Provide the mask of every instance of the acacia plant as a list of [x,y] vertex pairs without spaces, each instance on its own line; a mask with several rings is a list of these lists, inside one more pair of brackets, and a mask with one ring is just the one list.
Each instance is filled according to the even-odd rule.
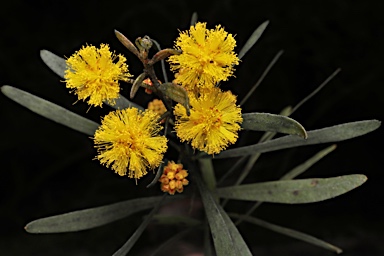
[[[252,255],[251,251],[236,227],[239,223],[246,221],[338,253],[342,252],[340,248],[309,235],[270,223],[251,215],[264,202],[287,204],[299,204],[317,202],[341,195],[363,184],[367,180],[363,174],[326,178],[295,179],[319,160],[335,149],[335,145],[331,145],[287,173],[278,180],[243,185],[243,180],[250,172],[262,153],[301,146],[342,141],[366,134],[378,128],[381,122],[375,120],[358,121],[310,131],[306,131],[302,125],[289,117],[295,111],[335,76],[341,70],[336,70],[319,88],[294,107],[286,107],[280,114],[260,113],[243,113],[242,107],[283,52],[277,54],[258,82],[240,102],[232,92],[221,88],[220,83],[234,78],[234,72],[243,56],[258,40],[268,24],[264,22],[254,32],[238,53],[235,49],[236,39],[220,25],[213,27],[203,22],[198,22],[194,14],[189,29],[181,31],[173,48],[161,49],[156,41],[147,36],[137,38],[133,43],[120,32],[115,31],[116,37],[143,65],[143,73],[131,75],[125,57],[112,51],[109,45],[103,44],[97,47],[87,43],[66,60],[46,50],[41,51],[42,60],[58,75],[63,78],[67,88],[92,107],[101,107],[107,105],[115,109],[101,118],[101,125],[36,96],[7,85],[1,88],[2,92],[14,101],[43,116],[91,137],[97,150],[96,160],[119,175],[134,179],[137,184],[144,175],[153,175],[153,180],[146,188],[158,191],[159,196],[138,198],[112,204],[39,219],[27,224],[26,231],[32,233],[50,233],[71,232],[94,228],[127,217],[136,212],[152,209],[126,243],[112,255],[127,255],[150,221],[161,219],[172,226],[180,222],[190,224],[189,230],[200,229],[205,235],[205,254],[210,255],[212,243],[216,255]],[[181,199],[202,200],[205,214],[203,219],[197,219],[186,216],[162,215],[157,213],[161,206]],[[258,143],[240,147],[236,144],[241,129],[243,133],[265,132]],[[225,208],[228,200],[242,200],[255,202],[247,212],[227,212]],[[221,177],[217,181],[213,162],[225,158],[236,158],[231,167],[220,171]],[[132,101],[139,89],[153,96],[153,100],[145,108]],[[179,239],[187,232],[183,231],[172,237],[153,254]],[[233,185],[222,187],[223,181],[228,184],[228,176],[236,171],[238,178]],[[131,85],[130,100],[120,94],[120,87]],[[170,82],[167,77],[166,62],[175,75]],[[161,64],[163,73],[160,77],[155,71],[154,66]],[[151,48],[158,49],[152,57],[148,55]],[[168,153],[170,147],[174,148],[177,155]],[[277,133],[287,134],[278,138],[273,138]],[[127,178],[127,186],[136,187]]]

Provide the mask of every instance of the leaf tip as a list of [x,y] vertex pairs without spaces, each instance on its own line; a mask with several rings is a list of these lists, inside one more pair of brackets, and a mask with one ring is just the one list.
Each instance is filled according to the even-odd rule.
[[368,179],[368,177],[366,175],[362,174],[355,174],[350,176],[353,176],[355,184],[355,187],[353,188],[356,188],[363,185]]
[[12,86],[7,85],[3,85],[2,87],[1,85],[1,92],[6,95],[7,90]]
[[43,62],[47,63],[49,56],[53,54],[49,51],[45,49],[41,49],[43,50],[40,50],[40,57],[43,61]]
[[114,29],[114,32],[116,36],[119,36],[123,34],[116,29]]
[[25,231],[29,233],[35,233],[37,232],[33,232],[33,228],[31,228],[31,224],[33,224],[33,220],[32,222],[27,223],[24,228]]
[[365,122],[369,123],[371,128],[370,132],[375,130],[378,129],[381,125],[381,121],[376,119],[371,119],[373,120],[365,120]]

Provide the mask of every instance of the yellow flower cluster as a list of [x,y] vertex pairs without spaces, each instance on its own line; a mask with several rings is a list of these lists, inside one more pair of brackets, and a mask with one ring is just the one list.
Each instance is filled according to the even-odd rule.
[[161,184],[161,189],[163,192],[167,192],[171,195],[174,195],[176,191],[179,193],[183,192],[185,186],[189,184],[189,181],[185,178],[189,175],[187,171],[183,169],[183,165],[181,164],[177,164],[172,161],[169,161],[167,165],[167,166],[164,167],[163,173],[160,178],[159,181]]
[[[234,73],[234,66],[240,62],[233,50],[236,45],[234,37],[219,26],[214,29],[206,29],[206,23],[198,23],[187,31],[181,32],[175,43],[176,49],[182,53],[169,56],[172,71],[176,72],[174,82],[184,87],[188,93],[190,109],[189,116],[183,104],[177,104],[174,108],[175,123],[174,128],[178,137],[181,141],[190,143],[192,147],[210,154],[217,154],[237,141],[240,125],[242,121],[241,108],[236,105],[236,97],[229,91],[224,92],[215,86],[221,81],[225,81]],[[167,138],[159,133],[162,127],[158,120],[159,116],[166,112],[166,108],[161,100],[156,99],[149,103],[147,111],[140,111],[136,108],[129,108],[111,112],[102,119],[102,124],[96,131],[94,137],[95,146],[98,150],[97,159],[120,175],[138,179],[147,174],[147,169],[152,169],[159,166],[167,149]],[[95,106],[102,106],[103,101],[113,105],[119,96],[120,89],[118,81],[127,81],[131,76],[128,72],[125,56],[112,54],[107,44],[101,44],[99,48],[89,45],[85,46],[66,60],[68,68],[65,72],[66,85],[82,100],[88,99],[88,104]],[[188,184],[188,173],[181,164],[176,164],[170,160],[160,179],[162,191],[172,194],[183,191],[183,187]],[[146,79],[144,83],[153,86],[150,80]],[[152,93],[152,89],[146,89],[146,93]]]
[[161,163],[163,156],[167,149],[167,140],[165,136],[158,135],[158,132],[163,128],[156,122],[158,117],[156,113],[149,110],[142,112],[135,108],[128,108],[111,112],[102,119],[102,124],[95,133],[94,138],[95,146],[98,150],[99,155],[97,157],[101,163],[108,167],[112,164],[112,169],[122,177],[128,173],[128,177],[138,179],[147,173],[147,168],[153,169]]
[[174,112],[176,119],[175,129],[178,137],[184,142],[185,141],[191,142],[192,147],[210,154],[218,154],[230,144],[235,143],[238,137],[237,132],[241,129],[240,124],[242,121],[241,108],[236,105],[236,98],[230,91],[223,92],[218,88],[212,88],[212,89],[196,98],[192,96],[190,98],[190,104],[191,108],[189,117],[187,114],[185,107],[178,103],[174,108]]
[[198,22],[195,26],[191,26],[189,31],[181,32],[176,41],[176,49],[181,51],[181,55],[173,55],[168,58],[171,65],[171,69],[176,72],[174,82],[179,84],[185,88],[188,92],[191,110],[189,116],[182,104],[177,104],[174,109],[174,113],[176,120],[175,128],[177,136],[183,141],[190,142],[193,148],[203,151],[209,154],[218,154],[230,144],[235,143],[238,137],[237,133],[240,129],[240,125],[242,122],[241,109],[236,104],[236,97],[230,92],[224,92],[215,86],[218,82],[227,80],[229,76],[233,75],[234,66],[240,62],[237,56],[233,51],[236,44],[233,36],[225,31],[220,25],[213,29],[206,29],[206,23],[202,23]]
[[[109,104],[114,105],[116,100],[119,96],[120,87],[119,86],[118,80],[127,81],[130,76],[133,76],[128,73],[128,68],[125,57],[121,55],[116,55],[110,51],[109,46],[105,44],[101,44],[99,49],[91,45],[84,46],[65,61],[68,68],[65,72],[66,87],[72,89],[79,99],[85,101],[89,96],[88,104],[95,106],[102,106],[103,101],[107,101]],[[118,60],[115,64],[114,62],[118,56]]]
[[219,25],[214,29],[206,29],[206,23],[198,22],[195,26],[191,26],[189,31],[181,32],[175,43],[177,50],[181,50],[182,54],[170,56],[169,61],[171,65],[171,70],[177,71],[176,77],[174,82],[180,84],[190,91],[198,92],[202,88],[211,88],[221,81],[226,81],[228,77],[233,76],[234,66],[240,62],[237,56],[233,51],[236,44],[234,37],[228,33]]

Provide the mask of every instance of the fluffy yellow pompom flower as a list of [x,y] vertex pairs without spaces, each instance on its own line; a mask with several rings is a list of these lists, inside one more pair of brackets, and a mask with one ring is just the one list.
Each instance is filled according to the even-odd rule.
[[175,76],[175,83],[180,84],[190,91],[196,91],[202,87],[212,87],[220,81],[226,81],[233,73],[234,69],[234,65],[239,63],[239,59],[233,50],[237,43],[232,35],[228,33],[219,25],[214,29],[208,30],[205,23],[198,22],[195,26],[191,26],[189,31],[181,32],[175,43],[177,49],[183,52],[179,55],[173,55],[168,58],[171,65],[171,70],[179,72]]
[[98,150],[98,154],[97,159],[108,167],[112,164],[112,169],[122,177],[128,173],[128,177],[138,179],[148,173],[146,170],[148,168],[152,169],[159,166],[167,149],[167,140],[165,136],[157,135],[162,128],[157,122],[158,116],[155,112],[148,110],[142,112],[135,108],[128,108],[111,112],[103,118],[101,126],[96,131],[94,137],[95,146]]
[[230,144],[235,143],[238,137],[237,132],[241,129],[240,125],[242,122],[241,108],[236,105],[236,97],[229,91],[223,92],[218,88],[215,87],[203,94],[202,93],[198,99],[190,95],[190,115],[188,116],[185,109],[181,104],[177,104],[174,109],[174,113],[176,117],[175,129],[178,137],[184,142],[185,141],[191,142],[192,147],[210,154],[218,154]]
[[[103,101],[107,101],[109,104],[114,105],[116,100],[119,96],[120,87],[119,86],[118,80],[127,81],[131,76],[128,72],[128,68],[125,57],[121,55],[116,55],[110,51],[109,46],[105,44],[101,44],[99,49],[91,45],[84,46],[70,57],[66,61],[68,69],[65,71],[66,87],[72,89],[79,99],[85,101],[89,96],[88,104],[95,106],[102,106]],[[118,56],[118,60],[115,64],[114,62]]]

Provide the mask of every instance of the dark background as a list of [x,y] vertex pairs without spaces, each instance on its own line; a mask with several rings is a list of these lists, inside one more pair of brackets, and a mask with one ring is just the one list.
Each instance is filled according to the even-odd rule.
[[[266,20],[270,20],[270,24],[262,38],[252,50],[244,57],[233,78],[221,87],[233,90],[241,99],[256,81],[275,54],[282,49],[286,51],[243,109],[244,113],[253,111],[277,113],[285,106],[295,104],[312,91],[338,67],[343,70],[335,79],[292,116],[308,130],[364,119],[384,119],[383,58],[384,32],[383,1],[375,1],[224,1],[42,1],[13,0],[2,5],[0,18],[1,30],[0,84],[8,84],[32,93],[96,121],[111,110],[107,107],[90,109],[86,114],[88,107],[83,101],[73,105],[76,99],[55,74],[48,69],[39,57],[39,50],[48,49],[61,56],[69,56],[84,44],[108,43],[117,53],[124,53],[128,59],[131,73],[137,75],[142,70],[137,59],[126,51],[114,36],[113,30],[117,29],[133,40],[139,36],[148,35],[156,40],[164,47],[172,47],[179,30],[187,29],[193,12],[198,11],[200,21],[207,21],[210,27],[221,23],[229,33],[235,34],[239,50],[256,27]],[[104,227],[76,233],[45,235],[31,235],[22,230],[25,224],[34,219],[157,193],[157,188],[145,189],[152,176],[141,179],[137,187],[133,180],[117,176],[94,160],[95,153],[91,138],[56,124],[33,113],[0,94],[1,142],[0,197],[0,255],[110,255],[119,248],[134,231],[142,217],[142,213]],[[383,133],[380,129],[366,136],[339,143],[336,151],[309,170],[301,177],[326,177],[357,173],[368,175],[367,183],[348,194],[335,199],[315,204],[290,206],[273,204],[265,204],[256,215],[271,222],[309,233],[343,248],[346,255],[384,255],[382,183]],[[324,250],[251,225],[241,225],[240,230],[255,255],[333,255]],[[321,145],[281,151],[263,155],[258,165],[246,182],[275,179],[327,145]],[[140,239],[132,254],[146,253],[172,234],[172,229],[153,226]],[[190,237],[176,248],[173,255],[183,255],[190,251],[198,251],[196,238]],[[240,212],[247,204],[230,204],[227,209]],[[151,98],[140,92],[135,102],[147,103]],[[216,161],[215,165],[221,170],[227,162]],[[123,94],[128,95],[129,87],[123,88]]]

